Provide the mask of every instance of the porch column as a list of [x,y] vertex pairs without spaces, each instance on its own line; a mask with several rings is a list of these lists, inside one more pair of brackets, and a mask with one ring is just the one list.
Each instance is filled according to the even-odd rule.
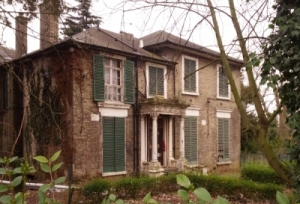
[[146,116],[142,115],[140,117],[140,132],[141,138],[140,136],[141,140],[140,142],[141,146],[141,162],[145,162],[147,161],[146,154],[147,149],[146,142],[145,127],[145,117]]
[[152,119],[152,162],[156,162],[158,161],[157,156],[157,120],[158,114],[156,113],[152,114],[151,113]]
[[169,160],[169,164],[171,164],[171,161],[174,160],[173,153],[173,120],[174,116],[170,116],[169,119],[169,123],[168,128],[169,126],[168,134],[169,132],[168,137],[168,152]]
[[180,154],[180,159],[184,159],[184,116],[182,116],[184,115],[180,116],[180,142],[179,146]]

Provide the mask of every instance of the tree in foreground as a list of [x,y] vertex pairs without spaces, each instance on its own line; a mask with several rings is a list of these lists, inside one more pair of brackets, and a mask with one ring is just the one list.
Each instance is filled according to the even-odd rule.
[[[277,110],[271,112],[264,107],[267,107],[255,74],[255,70],[259,67],[260,63],[253,51],[260,48],[264,38],[263,34],[269,28],[262,22],[266,22],[272,16],[269,9],[271,4],[267,1],[257,1],[259,0],[248,1],[236,6],[234,0],[229,0],[226,2],[220,2],[213,4],[211,0],[201,1],[156,1],[152,2],[141,0],[126,0],[124,4],[128,4],[133,3],[134,7],[127,11],[144,9],[150,12],[148,16],[151,19],[151,12],[156,8],[160,9],[158,13],[168,13],[170,16],[169,21],[173,20],[174,24],[170,27],[180,30],[180,34],[189,33],[193,33],[195,29],[205,25],[210,27],[215,35],[220,54],[221,59],[228,78],[232,93],[240,113],[242,120],[242,130],[252,135],[257,143],[261,151],[272,168],[288,183],[293,183],[293,180],[290,168],[279,160],[269,142],[267,136],[272,123],[282,109],[281,105],[277,106]],[[241,54],[244,64],[249,85],[250,100],[252,101],[257,119],[256,124],[252,123],[242,101],[240,92],[235,84],[228,58],[231,50]],[[227,45],[226,40],[221,34],[222,32],[220,26],[225,18],[230,19],[232,24],[226,26],[226,32],[233,28],[236,37]],[[188,18],[196,19],[193,27],[190,22],[186,22]],[[155,14],[155,19],[159,19],[157,13],[153,13],[153,18]],[[187,25],[190,25],[187,31],[186,27]]]
[[297,185],[299,199],[300,197],[300,129],[300,77],[300,29],[300,0],[296,0],[294,1],[277,1],[274,7],[277,14],[270,25],[273,31],[266,42],[263,46],[264,50],[264,59],[262,76],[263,82],[268,84],[271,87],[275,87],[279,82],[278,92],[282,103],[287,107],[287,111],[289,116],[288,123],[293,131],[293,136],[292,140],[288,142],[288,148],[291,158],[294,162],[293,174]]

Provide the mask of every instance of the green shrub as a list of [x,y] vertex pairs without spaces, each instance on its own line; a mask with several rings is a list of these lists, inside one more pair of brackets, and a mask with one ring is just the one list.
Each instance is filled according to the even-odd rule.
[[83,187],[83,195],[87,198],[88,198],[91,203],[98,203],[102,201],[108,194],[111,187],[111,186],[110,182],[102,179],[96,179],[86,183]]
[[285,183],[276,173],[272,168],[266,165],[255,165],[247,164],[249,165],[244,165],[241,170],[241,178],[245,179],[249,179],[260,183],[268,183],[283,184]]
[[243,180],[236,178],[224,177],[213,175],[205,176],[190,174],[186,174],[192,183],[196,186],[202,187],[207,189],[211,194],[215,196],[219,195],[222,196],[226,196],[232,199],[237,199],[234,197],[243,195],[245,197],[251,198],[251,199],[255,198],[262,199],[275,199],[276,191],[281,191],[284,189],[280,186],[275,184],[264,184],[256,183],[250,180]]
[[118,196],[119,197],[123,199],[134,198],[141,197],[145,195],[154,188],[155,184],[155,179],[148,176],[143,176],[139,177],[127,177],[119,180],[113,183],[113,188],[115,192]]

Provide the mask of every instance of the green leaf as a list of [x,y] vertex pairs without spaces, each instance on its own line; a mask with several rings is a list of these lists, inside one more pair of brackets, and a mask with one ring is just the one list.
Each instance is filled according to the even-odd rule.
[[124,204],[123,200],[119,199],[115,201],[115,204]]
[[42,170],[43,171],[47,173],[50,173],[50,169],[49,165],[44,163],[40,163],[40,166]]
[[15,174],[21,174],[22,172],[21,167],[16,167],[18,168],[13,169],[12,173]]
[[38,191],[38,195],[39,203],[37,204],[45,204],[46,198],[45,192],[44,192],[40,190]]
[[116,195],[112,194],[111,195],[110,193],[109,198],[111,201],[115,201],[116,199]]
[[54,182],[55,186],[57,184],[63,183],[65,181],[66,177],[61,177],[57,178]]
[[182,198],[184,201],[188,202],[189,201],[189,197],[187,191],[180,189],[178,191],[178,196]]
[[146,195],[143,199],[143,202],[146,203],[150,200],[151,196],[151,193],[150,192],[147,194]]
[[44,193],[51,188],[50,184],[46,184],[42,185],[39,189],[39,191],[44,192]]
[[194,194],[200,199],[206,202],[212,202],[212,199],[210,193],[204,188],[200,187],[194,190]]
[[38,156],[34,157],[35,160],[41,163],[48,163],[49,161],[46,157],[42,156]]
[[6,169],[2,168],[0,168],[0,174],[4,175],[7,174]]
[[183,175],[184,174],[180,174],[176,176],[177,184],[184,187],[188,189],[189,188],[191,184],[190,181],[187,176]]
[[0,202],[4,204],[9,204],[12,198],[11,195],[5,195],[1,197],[0,198]]
[[9,159],[9,163],[12,163],[13,162],[17,159],[19,158],[16,156],[14,157],[13,157]]
[[62,150],[58,151],[55,153],[53,155],[50,159],[51,163],[52,162],[56,161],[59,156],[61,152],[61,151]]
[[0,163],[5,163],[5,162],[3,158],[0,158]]
[[61,163],[55,164],[52,168],[52,172],[56,171],[58,169],[62,166],[63,162],[59,162]]
[[274,24],[270,24],[267,26],[271,29],[274,29]]
[[279,204],[289,204],[290,203],[288,199],[285,195],[278,191],[276,193],[276,199]]
[[10,189],[8,187],[7,185],[6,185],[0,184],[0,193],[5,192]]
[[158,202],[152,198],[151,197],[147,203],[150,204],[158,204]]
[[15,178],[12,182],[12,186],[14,187],[18,186],[21,182],[22,180],[22,176],[19,176]]
[[229,204],[229,201],[226,199],[222,197],[218,196],[217,199],[212,203],[217,204]]

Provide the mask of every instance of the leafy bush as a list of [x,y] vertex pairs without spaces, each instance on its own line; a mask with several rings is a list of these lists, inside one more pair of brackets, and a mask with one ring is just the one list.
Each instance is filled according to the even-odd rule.
[[218,176],[214,175],[205,176],[190,174],[186,174],[192,183],[196,186],[200,186],[205,188],[215,196],[219,195],[224,196],[226,195],[231,198],[235,200],[235,196],[241,196],[241,194],[246,197],[250,198],[267,199],[274,199],[274,195],[276,195],[276,191],[281,191],[284,189],[280,186],[275,184],[264,184],[256,183],[250,180],[242,180],[237,178],[223,177]]
[[241,170],[241,177],[244,179],[248,179],[252,180],[256,182],[263,183],[268,183],[283,184],[285,183],[276,173],[272,168],[266,165],[259,165],[247,164],[249,165],[244,165]]
[[102,201],[108,194],[109,190],[110,190],[111,186],[110,182],[102,179],[96,179],[86,183],[83,187],[83,195],[91,201],[91,203],[98,203]]

